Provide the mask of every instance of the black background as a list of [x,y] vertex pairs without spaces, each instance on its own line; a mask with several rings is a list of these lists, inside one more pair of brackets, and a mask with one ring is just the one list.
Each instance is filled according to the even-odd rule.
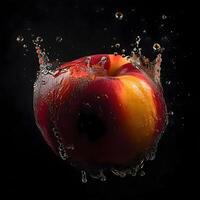
[[[194,131],[195,120],[191,120],[197,111],[191,99],[193,95],[192,87],[196,82],[197,72],[193,71],[192,56],[192,46],[195,42],[195,17],[194,6],[180,4],[176,6],[161,2],[153,5],[145,2],[135,3],[131,1],[90,1],[31,1],[27,2],[13,1],[6,1],[1,7],[1,33],[0,37],[1,45],[1,94],[1,139],[2,155],[1,160],[3,183],[1,189],[7,195],[24,196],[28,199],[34,195],[56,195],[66,199],[137,199],[166,199],[185,196],[186,194],[193,195],[193,191],[189,191],[193,179],[189,179],[191,172],[195,178],[196,174],[187,168],[188,164],[195,165],[196,161],[192,159],[192,155],[189,151],[193,145],[193,154],[196,150],[194,135],[199,131]],[[66,61],[88,55],[102,53],[112,53],[116,51],[110,47],[117,42],[130,53],[131,49],[130,44],[134,42],[136,36],[140,35],[142,39],[141,44],[144,54],[152,58],[156,55],[152,54],[152,46],[154,42],[159,42],[166,49],[163,55],[162,76],[163,89],[169,111],[173,111],[174,114],[169,116],[169,125],[160,142],[156,159],[146,164],[145,169],[146,175],[142,177],[129,177],[122,179],[110,175],[105,183],[95,180],[88,179],[86,184],[81,183],[81,176],[79,171],[65,164],[53,154],[42,138],[35,124],[32,107],[33,86],[38,68],[38,61],[31,40],[31,34],[43,37],[44,41],[43,45],[49,53],[51,61],[57,58]],[[121,11],[124,15],[123,20],[119,21],[114,16],[116,11]],[[25,38],[21,44],[16,41],[17,35],[21,35]],[[56,36],[62,36],[63,40],[61,43],[56,42]],[[22,47],[23,43],[28,46],[28,52]],[[168,17],[162,20],[162,14]],[[186,131],[187,126],[189,131]]]

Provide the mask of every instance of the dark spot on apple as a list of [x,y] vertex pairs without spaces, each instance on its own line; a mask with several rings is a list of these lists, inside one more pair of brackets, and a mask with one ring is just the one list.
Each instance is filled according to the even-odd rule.
[[84,110],[80,112],[77,122],[78,131],[81,136],[86,137],[89,141],[94,142],[98,142],[100,138],[101,138],[105,135],[106,129],[105,123],[103,121],[97,114],[97,113],[92,112],[87,110]]

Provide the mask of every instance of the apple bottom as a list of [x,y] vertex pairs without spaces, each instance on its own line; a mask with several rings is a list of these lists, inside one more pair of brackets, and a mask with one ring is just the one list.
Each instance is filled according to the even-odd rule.
[[[58,130],[60,139],[62,137],[62,142],[69,157],[70,162],[78,163],[83,167],[114,166],[112,165],[126,166],[137,161],[147,153],[154,143],[163,127],[161,123],[165,116],[157,110],[157,105],[159,101],[162,109],[164,104],[163,99],[157,95],[157,100],[155,94],[156,94],[150,85],[151,84],[141,78],[127,75],[118,77],[98,77],[93,81],[89,81],[84,78],[71,81],[67,79],[63,80],[64,89],[62,91],[57,87],[49,89],[52,91],[46,99],[38,99],[36,119],[37,117],[40,128],[47,143],[51,146],[55,153],[59,155],[59,143],[52,130]],[[73,144],[73,150],[69,148]]]

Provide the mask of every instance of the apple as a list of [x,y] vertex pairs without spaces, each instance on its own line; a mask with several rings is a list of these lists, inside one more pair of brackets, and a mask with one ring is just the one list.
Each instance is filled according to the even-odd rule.
[[136,161],[147,153],[155,143],[156,140],[163,131],[165,127],[166,117],[166,107],[161,88],[144,70],[138,68],[126,58],[119,55],[113,55],[104,54],[85,57],[60,65],[53,73],[40,73],[36,81],[34,89],[34,111],[36,122],[45,140],[54,152],[64,160],[76,163],[83,167],[110,166],[110,165],[125,166]]

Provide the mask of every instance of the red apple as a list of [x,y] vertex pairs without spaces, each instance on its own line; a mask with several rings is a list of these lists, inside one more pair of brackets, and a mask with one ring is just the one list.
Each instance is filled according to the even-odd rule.
[[91,167],[105,165],[117,165],[124,166],[137,160],[143,156],[149,151],[164,128],[166,119],[166,114],[165,103],[161,89],[143,70],[137,68],[128,60],[122,56],[106,55],[95,55],[88,57],[84,57],[71,62],[64,63],[57,69],[54,74],[46,74],[40,73],[35,84],[34,95],[34,111],[37,124],[45,140],[57,155],[60,155],[62,159],[78,163],[84,167]]

